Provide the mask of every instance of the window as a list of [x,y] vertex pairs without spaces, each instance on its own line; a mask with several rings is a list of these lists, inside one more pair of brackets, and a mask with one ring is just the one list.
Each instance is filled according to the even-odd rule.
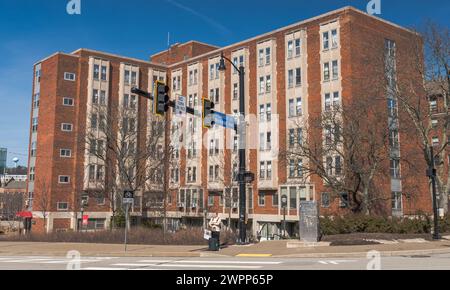
[[336,176],[340,176],[342,173],[342,169],[341,158],[340,156],[336,156],[335,159],[335,174]]
[[68,203],[66,202],[57,202],[57,211],[68,211]]
[[260,105],[260,121],[263,122],[264,122],[265,118],[265,107],[264,105]]
[[321,206],[324,208],[328,208],[330,205],[330,194],[328,193],[321,193]]
[[301,68],[296,68],[295,84],[297,86],[301,86]]
[[30,167],[29,174],[29,181],[33,182],[35,179],[35,167]]
[[220,71],[219,68],[220,64],[218,63],[216,63],[215,66],[216,79],[219,79],[220,75]]
[[297,209],[297,191],[296,187],[290,187],[289,190],[289,208],[294,210]]
[[402,210],[402,193],[400,192],[392,192],[392,209],[395,210]]
[[333,106],[335,109],[339,107],[340,105],[340,96],[339,92],[334,92],[333,95]]
[[271,48],[269,47],[267,47],[265,51],[266,51],[266,65],[270,65],[271,61]]
[[340,208],[347,208],[349,205],[349,197],[348,193],[341,193],[340,196],[340,205],[339,203]]
[[32,131],[33,133],[37,132],[38,126],[38,117],[34,117],[33,119],[32,117]]
[[40,94],[38,93],[34,95],[33,100],[33,107],[34,109],[39,107],[40,99]]
[[96,88],[95,90],[94,88],[92,98],[92,103],[94,104],[98,104],[99,98],[99,92]]
[[397,116],[397,102],[393,99],[389,99],[388,101],[388,105],[389,115],[391,118],[396,118]]
[[267,165],[266,178],[270,180],[272,179],[272,163],[273,162],[269,161],[268,160]]
[[394,57],[395,57],[396,43],[394,41],[386,39],[385,42],[385,48],[387,56]]
[[295,176],[295,160],[291,159],[290,161],[289,159],[289,176],[290,178],[294,178]]
[[278,207],[279,203],[279,196],[277,192],[272,196],[272,206],[274,207]]
[[131,73],[131,83],[132,85],[136,85],[137,83],[137,72],[133,71]]
[[129,70],[125,70],[124,75],[124,80],[125,84],[129,84],[130,82],[130,72]]
[[264,51],[265,50],[261,49],[260,48],[258,56],[259,62],[258,60],[259,66],[263,66],[264,64]]
[[325,111],[330,111],[331,109],[331,98],[330,93],[326,93],[324,98],[325,100]]
[[236,83],[234,84],[233,85],[233,100],[237,100],[238,98],[238,84]]
[[337,29],[333,29],[331,32],[332,48],[337,48],[338,46],[338,36]]
[[440,140],[439,142],[439,137],[436,137],[436,136],[432,138],[432,145],[435,146],[439,146]]
[[263,207],[265,206],[265,194],[261,192],[259,192],[258,197],[258,206]]
[[289,147],[292,148],[295,146],[295,134],[294,129],[289,129]]
[[304,160],[301,159],[297,160],[297,177],[303,177],[303,161]]
[[289,70],[288,73],[288,88],[292,88],[294,83],[294,72],[293,70]]
[[265,162],[260,162],[260,179],[265,179]]
[[31,157],[36,157],[37,146],[37,142],[35,141],[34,140],[31,144],[31,148],[30,153]]
[[296,39],[295,42],[295,54],[296,56],[300,56],[301,54],[301,41],[300,39]]
[[106,66],[102,66],[101,69],[101,79],[102,81],[106,81],[107,79],[107,68]]
[[266,142],[267,140],[266,150],[271,150],[272,146],[271,145],[271,140],[272,140],[271,136],[271,132],[267,132],[267,137]]
[[60,152],[60,157],[65,158],[70,158],[71,156],[71,150],[69,149],[61,149]]
[[288,40],[287,51],[287,58],[289,59],[293,57],[294,44],[292,40],[290,40],[289,42]]
[[400,179],[400,160],[396,159],[391,159],[390,164],[390,173],[392,178],[395,179]]
[[295,108],[294,99],[290,99],[289,102],[289,117],[295,117],[296,113],[295,115]]
[[40,69],[36,69],[35,74],[35,80],[39,83],[41,79],[41,71]]
[[66,184],[70,183],[70,177],[68,176],[59,176],[59,183],[62,184]]
[[389,141],[390,147],[394,149],[398,149],[399,147],[399,133],[397,129],[390,129],[389,134]]
[[210,194],[208,196],[208,206],[214,206],[214,196]]
[[267,76],[266,77],[266,93],[270,93],[271,91],[271,76],[269,75]]
[[430,103],[430,108],[431,112],[437,112],[437,100],[433,99],[435,100],[431,100]]
[[62,123],[61,128],[62,131],[65,132],[71,132],[73,128],[73,125],[69,123]]
[[324,63],[323,72],[324,77],[324,81],[326,82],[330,81],[330,65],[327,61],[327,63]]
[[63,106],[73,106],[74,104],[74,99],[72,98],[63,98]]
[[332,61],[332,75],[333,73],[332,77],[334,81],[335,80],[338,79],[339,75],[338,70],[338,61],[336,60],[334,61]]
[[265,144],[264,139],[265,141],[265,135],[264,133],[260,133],[260,140],[259,138],[260,146],[260,151],[264,151],[265,149]]
[[326,171],[329,176],[332,176],[333,174],[333,158],[331,157],[327,157],[326,160]]
[[302,98],[297,98],[296,111],[296,115],[298,116],[302,116]]
[[65,72],[64,75],[64,80],[73,81],[77,80],[76,79],[76,75],[73,73]]
[[271,114],[272,110],[271,108],[271,104],[267,104],[266,107],[266,113],[267,117],[266,119],[269,123],[271,120]]
[[218,104],[220,100],[220,89],[218,88],[216,88],[215,93],[215,103],[216,103]]
[[100,66],[96,64],[94,66],[94,71],[93,76],[95,80],[98,80],[100,75]]
[[302,145],[303,143],[303,129],[301,128],[297,128],[297,141],[299,145]]
[[264,94],[265,90],[264,77],[260,77],[259,82],[259,92],[260,94]]
[[214,78],[215,72],[215,68],[214,64],[211,64],[210,67],[210,80],[213,80]]
[[324,32],[323,35],[323,48],[324,50],[328,50],[329,48],[329,32]]
[[433,128],[437,128],[438,126],[438,120],[437,119],[433,119],[431,120],[432,126]]

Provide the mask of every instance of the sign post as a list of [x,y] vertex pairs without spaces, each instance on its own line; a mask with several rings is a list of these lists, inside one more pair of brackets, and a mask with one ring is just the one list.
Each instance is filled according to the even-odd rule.
[[128,223],[129,223],[128,218],[129,206],[133,204],[134,200],[134,192],[132,191],[124,191],[123,200],[123,204],[125,207],[125,231],[124,235],[125,235],[124,239],[125,253],[127,250],[127,241]]
[[185,115],[186,115],[187,108],[186,105],[186,97],[181,95],[176,99],[175,108],[175,112],[176,116],[181,117]]

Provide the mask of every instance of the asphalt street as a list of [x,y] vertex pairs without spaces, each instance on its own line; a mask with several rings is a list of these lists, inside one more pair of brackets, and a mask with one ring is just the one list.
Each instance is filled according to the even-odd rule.
[[450,254],[435,254],[437,255],[392,257],[382,257],[378,260],[362,258],[335,259],[311,258],[245,258],[237,257],[219,258],[215,257],[203,258],[172,258],[124,257],[85,257],[70,259],[63,257],[43,257],[33,256],[11,257],[0,257],[0,270],[79,270],[231,270],[235,271],[258,270],[367,270],[368,266],[372,269],[391,270],[450,270]]

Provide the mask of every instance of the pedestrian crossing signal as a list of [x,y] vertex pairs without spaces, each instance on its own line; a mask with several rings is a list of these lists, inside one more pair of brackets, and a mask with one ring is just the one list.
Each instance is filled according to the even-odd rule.
[[215,123],[213,117],[214,111],[213,111],[215,104],[211,101],[205,98],[203,98],[203,108],[202,112],[203,126],[204,128],[208,128],[208,129],[214,126]]

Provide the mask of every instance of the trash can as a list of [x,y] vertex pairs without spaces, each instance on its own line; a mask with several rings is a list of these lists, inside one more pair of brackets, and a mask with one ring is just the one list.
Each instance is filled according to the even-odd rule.
[[209,251],[219,251],[219,243],[217,239],[215,238],[210,238],[209,241]]

